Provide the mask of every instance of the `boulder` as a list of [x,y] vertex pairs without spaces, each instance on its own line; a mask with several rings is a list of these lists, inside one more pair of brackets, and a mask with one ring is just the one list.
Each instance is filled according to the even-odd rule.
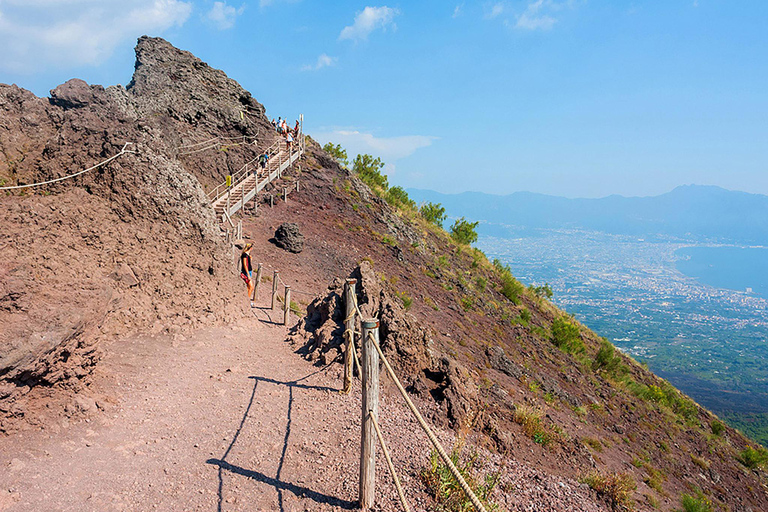
[[275,245],[293,253],[300,253],[303,249],[304,237],[301,233],[297,224],[293,223],[282,223],[275,232]]

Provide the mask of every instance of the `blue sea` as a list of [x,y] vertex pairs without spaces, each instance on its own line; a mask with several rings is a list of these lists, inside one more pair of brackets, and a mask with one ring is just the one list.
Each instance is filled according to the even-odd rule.
[[686,247],[676,251],[677,260],[675,265],[679,271],[687,276],[695,278],[702,283],[719,288],[743,291],[751,287],[755,295],[768,299],[768,248],[714,247]]

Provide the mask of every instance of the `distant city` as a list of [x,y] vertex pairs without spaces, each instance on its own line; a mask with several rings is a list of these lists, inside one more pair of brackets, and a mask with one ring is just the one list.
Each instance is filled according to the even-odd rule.
[[490,259],[497,258],[510,265],[517,278],[527,284],[550,284],[554,292],[554,302],[621,349],[676,385],[698,401],[765,443],[764,422],[768,417],[768,301],[752,293],[712,287],[680,272],[677,267],[680,257],[677,251],[695,244],[676,239],[646,241],[642,238],[579,230],[541,230],[521,230],[522,236],[506,238],[481,236],[477,245]]

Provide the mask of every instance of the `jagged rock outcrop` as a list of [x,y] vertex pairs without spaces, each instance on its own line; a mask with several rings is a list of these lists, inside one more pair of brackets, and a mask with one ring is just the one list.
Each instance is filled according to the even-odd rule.
[[35,183],[63,177],[103,161],[125,148],[132,151],[88,173],[41,187],[0,196],[0,390],[0,410],[9,411],[16,397],[33,387],[67,381],[77,385],[99,358],[98,337],[123,333],[136,329],[177,332],[200,325],[229,321],[246,314],[243,304],[231,301],[241,286],[231,272],[231,256],[222,242],[222,233],[205,193],[275,140],[261,106],[250,94],[223,73],[161,39],[141,37],[136,48],[136,71],[129,87],[91,85],[75,78],[51,90],[50,98],[40,98],[14,85],[0,85],[0,183],[7,185]]

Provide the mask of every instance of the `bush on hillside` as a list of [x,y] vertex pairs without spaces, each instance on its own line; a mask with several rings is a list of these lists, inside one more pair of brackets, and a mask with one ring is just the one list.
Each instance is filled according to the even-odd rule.
[[760,467],[765,467],[768,463],[768,449],[762,447],[754,448],[748,445],[744,450],[740,452],[738,459],[742,464],[748,468],[753,469]]
[[451,227],[451,236],[458,244],[468,245],[477,241],[478,237],[476,230],[479,221],[473,222],[469,222],[463,216],[462,218],[457,219]]
[[604,372],[611,375],[617,373],[621,366],[621,359],[616,355],[614,345],[604,338],[602,338],[600,347],[592,363],[592,370],[598,372]]
[[410,199],[406,191],[401,186],[393,186],[387,191],[386,198],[387,202],[391,205],[398,208],[406,208],[411,209],[416,207],[415,202]]
[[334,157],[341,166],[348,167],[348,159],[346,150],[343,149],[340,144],[333,145],[330,141],[324,145],[322,149]]
[[428,202],[421,205],[420,210],[419,210],[423,218],[427,221],[439,227],[443,228],[443,222],[446,218],[446,209],[439,203]]
[[559,348],[564,351],[569,353],[580,352],[584,350],[584,346],[581,340],[579,327],[567,319],[562,317],[555,319],[551,327],[551,341]]
[[353,172],[365,183],[374,190],[383,193],[389,188],[387,176],[381,173],[381,170],[384,166],[384,162],[379,158],[375,158],[367,154],[362,155],[358,154],[353,163]]
[[501,284],[501,288],[500,292],[509,300],[516,304],[520,304],[520,296],[525,292],[525,287],[518,281],[514,278],[508,265],[504,265],[500,260],[494,259],[493,264],[497,271]]

